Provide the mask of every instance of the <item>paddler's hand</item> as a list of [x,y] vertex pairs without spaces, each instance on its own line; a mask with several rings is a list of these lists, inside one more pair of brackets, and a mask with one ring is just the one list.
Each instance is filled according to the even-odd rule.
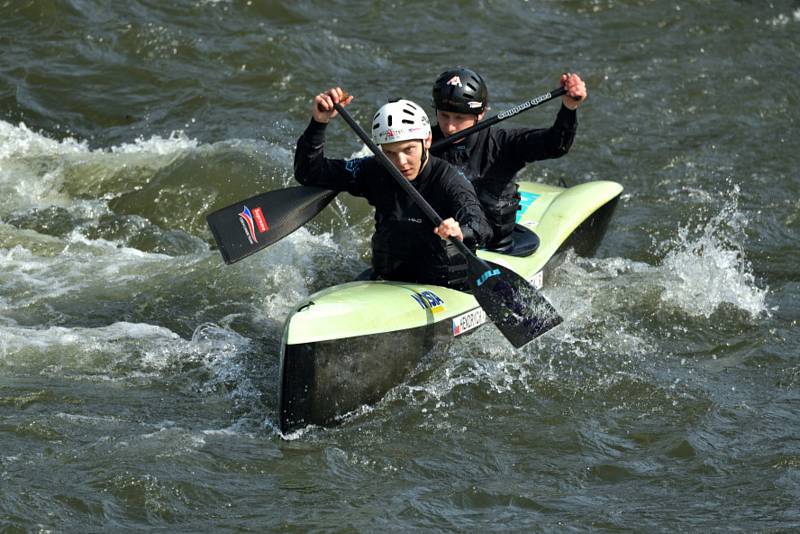
[[322,123],[327,123],[338,114],[334,107],[334,103],[338,103],[343,107],[347,105],[352,101],[353,97],[349,95],[339,87],[335,87],[319,94],[315,97],[312,109],[312,115],[315,121]]
[[560,82],[567,92],[562,98],[562,101],[565,107],[569,109],[574,110],[584,101],[588,98],[588,94],[585,83],[578,74],[572,73],[562,74]]
[[463,235],[459,223],[452,218],[448,218],[441,223],[438,227],[434,229],[434,233],[435,233],[445,240],[451,237],[457,238],[458,240],[463,241]]

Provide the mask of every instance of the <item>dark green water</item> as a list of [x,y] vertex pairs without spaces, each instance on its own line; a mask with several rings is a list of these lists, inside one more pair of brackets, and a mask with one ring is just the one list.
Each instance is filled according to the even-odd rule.
[[[796,1],[623,1],[341,2],[0,0],[0,532],[199,531],[341,532],[722,531],[790,532],[800,528],[800,302],[798,298],[800,6]],[[281,436],[275,428],[279,337],[284,317],[303,296],[356,275],[367,263],[371,225],[369,206],[344,196],[310,225],[247,261],[224,267],[204,224],[206,212],[260,192],[290,185],[294,143],[307,123],[312,95],[338,83],[357,97],[350,109],[362,125],[388,96],[402,96],[428,104],[430,84],[442,69],[466,63],[486,76],[496,112],[554,88],[562,71],[580,72],[591,96],[579,112],[579,135],[570,155],[528,167],[522,178],[550,183],[613,179],[627,189],[596,258],[563,257],[544,291],[565,317],[565,325],[518,352],[488,327],[458,344],[432,352],[415,375],[380,402],[337,427]],[[354,135],[340,122],[330,128],[328,153],[346,157],[361,149]],[[515,125],[548,126],[557,108],[551,103],[512,120]]]

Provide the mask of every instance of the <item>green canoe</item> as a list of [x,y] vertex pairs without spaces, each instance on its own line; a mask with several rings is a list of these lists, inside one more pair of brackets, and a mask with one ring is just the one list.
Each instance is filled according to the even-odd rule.
[[[313,294],[290,314],[285,323],[281,352],[279,396],[279,427],[282,432],[289,432],[310,424],[335,425],[342,417],[366,404],[376,403],[390,389],[403,381],[435,343],[454,339],[475,331],[487,322],[486,314],[471,294],[439,286],[383,281],[355,281],[328,288]],[[623,188],[617,182],[596,181],[565,188],[526,182],[520,182],[521,208],[517,215],[514,250],[511,255],[479,251],[480,257],[511,269],[538,287],[542,285],[544,268],[557,252],[571,248],[584,257],[593,255],[602,240]]]

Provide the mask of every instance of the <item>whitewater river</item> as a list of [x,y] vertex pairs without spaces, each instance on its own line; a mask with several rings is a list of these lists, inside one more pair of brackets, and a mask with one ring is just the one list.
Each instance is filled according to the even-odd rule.
[[[800,278],[798,274],[800,217],[800,4],[796,1],[747,2],[730,0],[344,1],[190,1],[0,0],[0,532],[453,532],[710,531],[787,532],[800,530]],[[309,120],[312,95],[339,83],[356,97],[349,110],[363,126],[388,97],[406,97],[430,106],[430,86],[441,70],[467,64],[486,77],[494,113],[555,88],[562,71],[579,72],[591,95],[579,111],[579,134],[568,156],[527,166],[521,178],[553,184],[614,179],[626,189],[596,257],[560,256],[543,291],[566,319],[563,325],[518,351],[492,326],[429,354],[410,379],[335,428],[311,428],[285,436],[276,429],[278,353],[283,322],[292,307],[314,291],[351,279],[368,265],[373,213],[367,204],[343,194],[315,220],[281,242],[235,265],[224,265],[204,221],[207,212],[261,192],[291,185],[294,144]],[[327,154],[349,158],[363,147],[340,119],[329,127]],[[503,125],[546,127],[553,123],[558,103],[548,103]]]

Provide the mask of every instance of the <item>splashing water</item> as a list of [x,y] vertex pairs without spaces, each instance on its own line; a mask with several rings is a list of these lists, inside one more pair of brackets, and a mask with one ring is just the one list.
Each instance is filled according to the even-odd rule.
[[[122,180],[128,185],[120,189],[125,191],[135,186],[133,180],[144,181],[158,168],[163,168],[180,155],[198,149],[198,141],[188,138],[182,131],[172,132],[167,139],[154,134],[150,139],[140,138],[132,142],[109,148],[91,149],[86,141],[79,141],[71,137],[59,141],[32,130],[24,122],[16,125],[0,120],[0,218],[8,213],[52,206],[69,207],[74,203],[76,189],[84,193],[92,189],[91,184],[106,181]],[[143,177],[124,173],[121,178],[117,178],[121,169],[143,167],[150,170]],[[80,186],[68,186],[73,182],[80,182]]]
[[403,386],[391,393],[389,398],[404,397],[428,409],[448,402],[459,388],[470,387],[513,396],[516,390],[529,391],[552,383],[578,391],[612,388],[620,380],[639,380],[649,372],[647,356],[660,352],[660,340],[651,338],[636,322],[636,318],[656,316],[662,306],[680,311],[689,326],[679,323],[682,328],[703,328],[690,319],[694,317],[710,318],[724,305],[730,305],[755,318],[768,312],[766,305],[767,288],[760,288],[744,250],[745,231],[752,222],[738,208],[739,187],[730,185],[730,193],[716,209],[712,195],[704,201],[712,213],[700,216],[681,227],[669,238],[654,245],[662,261],[655,265],[623,258],[583,258],[570,251],[564,254],[544,292],[565,318],[563,325],[521,351],[511,351],[494,328],[486,328],[448,348],[447,362],[423,383]]
[[733,185],[730,196],[719,213],[706,222],[699,224],[693,229],[689,226],[679,228],[677,237],[662,244],[660,248],[665,252],[663,266],[669,279],[661,298],[663,302],[680,307],[690,314],[708,317],[723,303],[729,303],[749,313],[753,318],[767,311],[765,301],[767,290],[757,287],[751,264],[746,258],[742,245],[749,220],[738,209],[739,186]]

